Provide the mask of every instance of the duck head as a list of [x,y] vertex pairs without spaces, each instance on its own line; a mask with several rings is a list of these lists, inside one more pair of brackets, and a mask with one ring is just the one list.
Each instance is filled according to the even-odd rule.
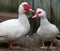
[[39,8],[38,7],[35,14],[32,18],[40,17],[41,18],[45,18],[46,17],[46,13],[43,9]]
[[26,11],[34,12],[34,10],[32,10],[31,6],[26,2],[24,2],[20,4],[18,10],[19,13],[24,13]]

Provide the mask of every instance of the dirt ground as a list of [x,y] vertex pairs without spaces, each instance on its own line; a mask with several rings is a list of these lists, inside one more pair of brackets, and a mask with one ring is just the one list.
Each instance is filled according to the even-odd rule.
[[[14,45],[19,45],[20,46],[20,48],[12,49],[7,46],[6,46],[7,44],[4,44],[4,45],[2,44],[0,45],[0,51],[60,51],[60,40],[55,40],[55,42],[54,42],[54,46],[56,46],[56,48],[55,49],[49,49],[48,47],[47,49],[42,49],[39,47],[42,46],[42,44],[40,39],[39,36],[36,34],[33,35],[33,36],[30,36],[28,37],[28,36],[25,36],[14,42],[13,42]],[[45,43],[46,46],[47,46],[47,44],[49,45],[49,43]],[[3,46],[2,46],[3,45]]]

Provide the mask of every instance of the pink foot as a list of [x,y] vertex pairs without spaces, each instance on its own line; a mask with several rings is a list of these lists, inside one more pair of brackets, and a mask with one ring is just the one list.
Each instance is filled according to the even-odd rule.
[[46,49],[49,47],[43,46],[39,48]]
[[56,47],[52,46],[50,46],[49,49],[56,49]]

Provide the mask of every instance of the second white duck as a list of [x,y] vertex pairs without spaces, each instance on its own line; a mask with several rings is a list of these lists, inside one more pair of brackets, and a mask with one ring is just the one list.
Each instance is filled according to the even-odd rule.
[[52,45],[54,40],[58,34],[59,32],[58,28],[53,24],[50,23],[47,18],[46,13],[43,9],[39,8],[36,10],[36,14],[31,18],[40,17],[41,18],[40,25],[40,26],[37,31],[37,33],[40,37],[43,43],[43,46],[40,48],[46,48],[48,47],[44,46],[44,41],[51,41],[51,46],[48,48],[56,48],[52,46],[54,45]]

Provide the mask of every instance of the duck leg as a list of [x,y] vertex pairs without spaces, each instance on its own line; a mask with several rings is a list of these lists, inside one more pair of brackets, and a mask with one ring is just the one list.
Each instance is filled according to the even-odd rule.
[[51,41],[51,45],[50,45],[49,49],[54,49],[57,48],[53,46],[53,41]]
[[12,43],[12,42],[7,43],[9,44],[9,48],[15,49],[16,48],[22,48],[19,46],[14,46]]
[[44,41],[42,39],[42,44],[43,44],[40,48],[46,49],[48,48],[44,45]]

